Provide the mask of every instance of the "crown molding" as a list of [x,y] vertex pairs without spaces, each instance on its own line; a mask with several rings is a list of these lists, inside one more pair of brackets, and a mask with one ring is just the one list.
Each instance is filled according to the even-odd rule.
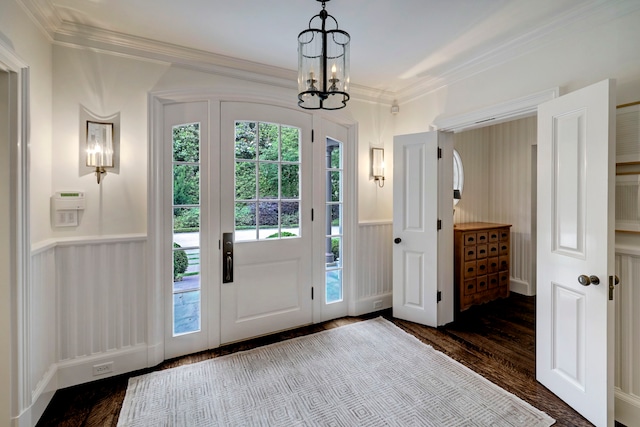
[[62,25],[62,21],[55,7],[50,0],[18,0],[18,4],[26,11],[28,15],[37,26],[45,35],[50,41],[54,41],[54,35],[57,29]]
[[[280,87],[297,90],[297,71],[263,64],[205,51],[172,44],[75,23],[63,22],[58,28],[53,36],[54,43],[59,45],[88,48],[105,52],[168,63],[195,70]],[[395,98],[393,94],[359,85],[352,85],[350,93],[352,98],[371,102],[391,104]]]

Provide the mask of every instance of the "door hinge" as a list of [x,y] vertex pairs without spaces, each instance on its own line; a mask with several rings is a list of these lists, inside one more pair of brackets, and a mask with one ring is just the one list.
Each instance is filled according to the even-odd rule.
[[311,212],[311,221],[314,221],[314,210],[312,207]]
[[313,143],[315,138],[314,137],[314,129],[312,129],[311,132],[311,142]]
[[441,291],[437,291],[437,302],[440,302],[442,299]]
[[314,300],[314,287],[311,287],[311,299]]
[[438,231],[442,229],[442,221],[443,220],[439,219],[437,221],[437,229]]
[[438,159],[441,159],[442,157],[442,150],[439,146],[438,148],[438,152],[437,153]]

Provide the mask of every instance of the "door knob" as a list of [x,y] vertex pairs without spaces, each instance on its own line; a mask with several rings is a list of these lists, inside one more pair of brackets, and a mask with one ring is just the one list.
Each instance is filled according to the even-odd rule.
[[600,281],[598,277],[594,275],[589,276],[585,275],[581,275],[578,277],[578,281],[581,285],[586,286],[588,286],[592,284],[595,285],[599,285]]
[[397,244],[401,243],[402,239],[401,241],[401,238],[395,238],[394,241],[395,244]]

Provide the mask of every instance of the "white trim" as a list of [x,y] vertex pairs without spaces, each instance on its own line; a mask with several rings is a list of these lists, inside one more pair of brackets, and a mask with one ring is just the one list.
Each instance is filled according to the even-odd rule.
[[615,420],[627,426],[640,425],[640,397],[625,393],[618,388],[615,388]]
[[623,255],[640,256],[640,247],[636,246],[627,245],[621,244],[616,244],[615,247],[615,253],[618,254]]
[[373,226],[384,225],[393,225],[393,220],[391,219],[385,219],[381,220],[374,220],[360,221],[358,224],[359,227]]
[[536,294],[532,291],[530,283],[522,280],[511,277],[510,280],[510,292],[513,292],[527,296],[532,296]]
[[450,116],[439,117],[435,119],[433,124],[439,131],[447,131],[458,132],[496,124],[536,114],[538,105],[543,102],[559,97],[560,91],[558,87],[535,93],[525,96],[466,113]]
[[[348,314],[351,316],[358,316],[371,313],[376,311],[381,310],[387,309],[392,307],[392,303],[393,293],[385,293],[360,299],[354,302],[352,310],[354,310]],[[374,309],[374,303],[378,301],[382,301],[382,306],[378,309]]]

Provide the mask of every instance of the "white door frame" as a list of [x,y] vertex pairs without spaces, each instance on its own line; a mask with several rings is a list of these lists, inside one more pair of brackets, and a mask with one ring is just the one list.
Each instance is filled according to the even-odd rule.
[[[166,290],[160,273],[164,264],[164,212],[163,169],[163,154],[156,141],[163,136],[163,106],[168,103],[207,100],[210,104],[211,143],[219,143],[220,134],[216,129],[220,115],[220,102],[225,101],[261,103],[290,108],[296,105],[273,98],[224,95],[213,93],[205,93],[201,90],[190,89],[150,92],[148,96],[149,137],[148,142],[148,214],[147,317],[148,366],[154,366],[164,360],[165,306]],[[323,118],[348,128],[349,140],[344,142],[348,151],[344,154],[348,163],[345,176],[346,185],[345,194],[349,194],[352,201],[349,211],[345,217],[345,239],[350,242],[344,249],[347,258],[354,261],[356,252],[357,210],[357,134],[357,123],[347,117],[346,113],[334,112],[330,115],[323,111],[314,112],[313,124],[314,130],[319,127]],[[356,269],[350,266],[345,271],[345,293],[348,309],[345,315],[355,313],[356,293]],[[320,298],[315,298],[313,306],[313,323],[324,321]],[[214,348],[220,345],[219,328],[211,327],[210,348]],[[212,321],[219,322],[220,312],[213,304],[211,316]],[[213,291],[214,297],[220,293],[218,289]]]
[[7,74],[9,87],[14,88],[8,95],[7,104],[10,124],[7,135],[8,146],[0,148],[8,153],[4,160],[8,163],[3,165],[9,176],[8,185],[0,190],[3,200],[10,209],[0,225],[9,237],[9,245],[3,249],[3,270],[6,274],[8,287],[0,289],[0,300],[5,302],[7,307],[3,306],[0,324],[13,326],[10,336],[10,342],[2,343],[5,350],[0,355],[1,369],[0,376],[11,379],[11,385],[5,384],[1,394],[9,397],[8,401],[0,407],[0,419],[20,419],[27,423],[32,419],[38,419],[42,413],[31,413],[33,406],[33,398],[29,385],[29,347],[28,336],[30,263],[31,257],[30,232],[30,209],[29,150],[30,104],[29,100],[30,84],[30,75],[28,65],[0,41],[0,69]]

